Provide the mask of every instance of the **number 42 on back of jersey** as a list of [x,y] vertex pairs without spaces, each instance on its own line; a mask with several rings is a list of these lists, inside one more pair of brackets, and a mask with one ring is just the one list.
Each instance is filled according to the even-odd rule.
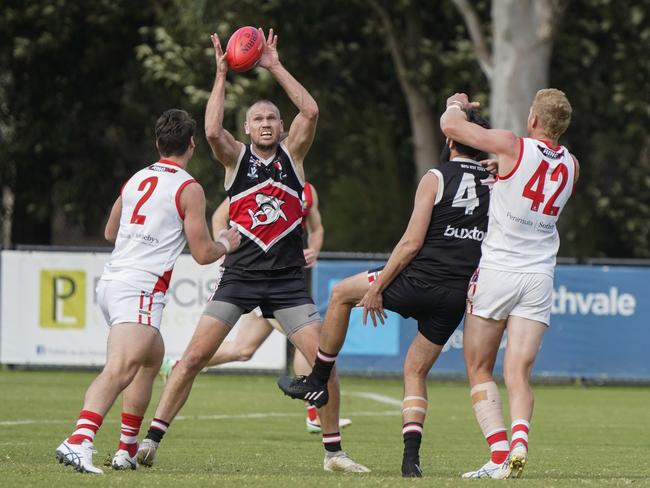
[[[546,183],[547,174],[550,164],[543,159],[537,169],[524,187],[522,196],[532,201],[531,206],[531,211],[538,212],[540,206],[545,200],[544,187]],[[566,186],[569,175],[569,171],[565,164],[560,163],[553,171],[550,176],[550,180],[555,182],[559,180],[558,187],[548,200],[542,211],[544,215],[557,216],[559,211],[559,207],[553,205]]]

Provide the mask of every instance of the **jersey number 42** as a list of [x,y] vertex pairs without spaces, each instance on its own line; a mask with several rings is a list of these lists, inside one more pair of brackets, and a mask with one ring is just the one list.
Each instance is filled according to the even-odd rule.
[[[539,207],[545,200],[544,187],[547,180],[547,172],[550,165],[547,161],[542,160],[539,166],[532,176],[526,184],[522,193],[523,197],[532,200],[531,211],[539,212]],[[560,181],[556,190],[550,197],[543,208],[542,213],[546,215],[554,216],[558,215],[559,207],[553,205],[566,186],[569,175],[568,169],[565,164],[560,163],[553,171],[550,175],[550,180],[554,182]]]

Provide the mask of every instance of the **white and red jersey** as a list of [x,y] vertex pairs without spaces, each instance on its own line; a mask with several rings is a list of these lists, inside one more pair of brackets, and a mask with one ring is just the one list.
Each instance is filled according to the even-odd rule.
[[163,159],[139,171],[129,179],[122,189],[122,209],[118,234],[112,254],[104,269],[101,279],[122,281],[132,286],[151,293],[160,292],[165,293],[168,287],[174,265],[187,243],[183,230],[184,215],[180,203],[180,196],[184,187],[195,181],[188,172],[172,161]]
[[544,141],[530,138],[520,138],[520,150],[517,162],[509,174],[498,178],[491,192],[488,231],[482,246],[481,268],[530,273],[541,273],[553,277],[560,241],[556,225],[560,214],[573,191],[576,169],[575,161],[565,146],[554,146]]

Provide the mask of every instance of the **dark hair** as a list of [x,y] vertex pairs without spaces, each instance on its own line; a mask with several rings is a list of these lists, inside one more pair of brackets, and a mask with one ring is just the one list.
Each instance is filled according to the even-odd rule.
[[[456,145],[456,151],[461,154],[469,157],[473,159],[485,159],[486,155],[479,149],[474,148],[461,143],[456,141],[454,141]],[[490,125],[487,120],[482,117],[476,110],[466,110],[467,120],[480,126],[487,129],[490,129]]]
[[196,124],[195,120],[186,111],[178,109],[171,109],[164,112],[158,119],[155,126],[155,136],[159,152],[163,157],[168,156],[179,156],[184,154],[190,145],[191,139],[195,132]]

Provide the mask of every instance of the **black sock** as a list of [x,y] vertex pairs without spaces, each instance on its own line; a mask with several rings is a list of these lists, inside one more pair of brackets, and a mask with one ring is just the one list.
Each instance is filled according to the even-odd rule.
[[324,434],[322,435],[323,440],[323,444],[326,451],[331,452],[336,452],[342,450],[341,443],[341,439],[340,432],[334,432],[336,433]]
[[408,422],[404,424],[403,432],[404,448],[404,458],[413,459],[419,459],[419,453],[422,437],[422,424],[417,422]]
[[157,443],[161,442],[170,424],[160,419],[154,418],[149,429],[147,433],[146,438],[152,440]]
[[310,378],[321,384],[327,383],[330,377],[331,371],[335,363],[336,355],[329,354],[324,352],[319,348],[313,369]]

